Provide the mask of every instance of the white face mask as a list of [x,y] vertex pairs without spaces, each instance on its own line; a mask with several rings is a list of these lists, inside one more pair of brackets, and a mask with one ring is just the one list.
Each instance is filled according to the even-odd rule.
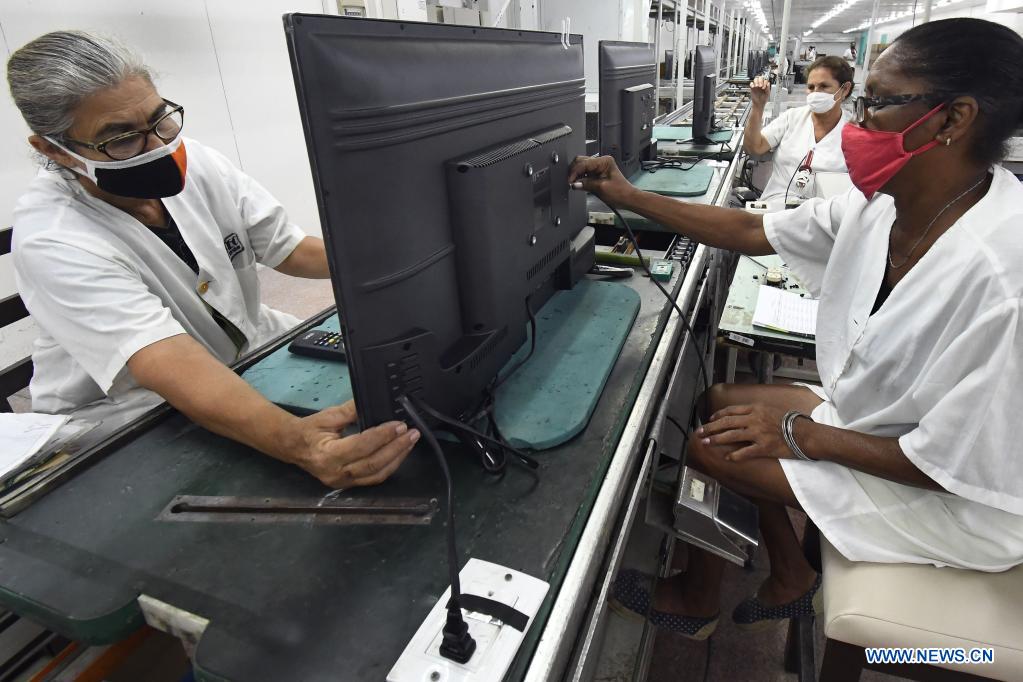
[[820,114],[826,113],[833,109],[837,102],[834,94],[830,93],[817,92],[807,93],[806,101],[809,108],[813,113]]

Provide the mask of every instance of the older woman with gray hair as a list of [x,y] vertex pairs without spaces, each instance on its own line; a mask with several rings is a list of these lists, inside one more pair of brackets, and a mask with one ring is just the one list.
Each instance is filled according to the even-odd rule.
[[297,324],[297,319],[260,304],[256,262],[296,277],[329,277],[323,241],[306,235],[288,219],[283,207],[261,186],[212,149],[182,135],[185,107],[160,96],[147,67],[134,52],[110,39],[75,31],[58,31],[41,36],[16,51],[9,59],[7,73],[11,94],[32,133],[28,141],[45,163],[15,208],[13,253],[19,292],[41,332],[33,353],[34,375],[30,388],[34,411],[71,414],[113,423],[140,413],[163,399],[208,429],[302,468],[333,488],[380,483],[400,465],[420,435],[401,423],[388,423],[347,438],[338,435],[357,418],[352,402],[300,419],[273,405],[224,365]]

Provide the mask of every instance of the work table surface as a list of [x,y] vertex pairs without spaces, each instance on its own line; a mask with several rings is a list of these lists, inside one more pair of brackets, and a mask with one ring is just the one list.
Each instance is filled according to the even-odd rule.
[[[447,584],[444,516],[439,513],[430,525],[333,525],[165,522],[156,518],[176,495],[255,496],[273,498],[318,497],[330,492],[308,474],[202,429],[175,413],[81,472],[0,527],[0,603],[74,638],[100,643],[123,638],[143,622],[136,599],[141,593],[209,620],[194,657],[200,679],[259,680],[382,680]],[[514,680],[522,676],[641,385],[667,318],[668,304],[649,280],[638,274],[626,282],[641,294],[642,308],[585,432],[562,446],[535,455],[542,465],[536,477],[511,464],[502,479],[491,477],[458,444],[444,443],[456,488],[457,531],[461,564],[471,556],[501,564],[551,582],[551,589],[508,677]],[[404,496],[444,498],[444,483],[430,450],[418,446],[398,472],[380,487],[350,491],[358,497]],[[682,275],[677,268],[670,290],[677,290]]]

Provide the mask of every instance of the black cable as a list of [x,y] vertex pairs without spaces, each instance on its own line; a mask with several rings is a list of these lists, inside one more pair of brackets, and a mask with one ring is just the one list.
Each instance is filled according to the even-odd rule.
[[744,257],[765,269],[770,269],[771,266],[767,266],[760,261],[752,257],[745,254],[740,254],[740,256]]
[[[628,222],[615,206],[609,206],[613,212],[622,223],[633,246],[640,265],[650,279],[654,283],[678,314],[684,326],[693,339],[695,346],[696,334],[685,315],[674,299],[652,274],[639,248],[637,238]],[[702,353],[698,357],[701,372],[706,389],[710,387],[710,375],[706,367]]]
[[453,599],[460,595],[460,589],[459,574],[457,569],[458,559],[455,541],[454,522],[453,484],[449,468],[441,448],[434,434],[413,406],[411,401],[408,397],[403,395],[398,400],[410,419],[421,433],[436,457],[445,481],[446,488],[448,536],[447,543],[449,574]]
[[802,158],[796,167],[787,185],[784,200],[784,204],[787,208],[787,203],[790,188],[795,176],[801,169],[803,164],[806,160],[812,150],[809,150]]
[[440,650],[444,656],[463,663],[470,659],[476,647],[476,643],[468,632],[468,627],[462,616],[460,602],[461,593],[456,542],[454,503],[454,487],[448,465],[436,437],[419,414],[408,397],[403,395],[398,400],[409,418],[424,437],[435,455],[443,475],[446,487],[447,525],[447,555],[451,596],[447,605],[448,616],[443,631],[444,641]]
[[449,427],[511,453],[522,463],[531,469],[535,470],[539,468],[539,462],[514,447],[499,441],[474,429],[469,425],[440,413],[415,396],[409,396],[410,400],[415,402],[422,411],[437,421]]
[[531,294],[525,298],[525,306],[530,325],[530,349],[526,356],[507,373],[496,381],[490,390],[493,392],[498,388],[521,368],[533,355],[536,349],[537,323],[535,316],[530,304],[530,300],[533,294]]
[[678,422],[674,417],[670,415],[666,415],[664,419],[678,428],[684,440],[688,442],[688,429]]
[[711,662],[712,652],[712,644],[713,638],[708,636],[707,641],[707,649],[706,656],[704,673],[703,678],[703,682],[707,682],[709,678],[709,674]]

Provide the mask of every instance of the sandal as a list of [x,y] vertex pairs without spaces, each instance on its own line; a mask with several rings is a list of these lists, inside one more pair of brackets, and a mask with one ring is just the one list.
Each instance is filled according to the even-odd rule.
[[701,641],[707,639],[716,629],[719,619],[717,615],[707,618],[668,613],[653,609],[650,602],[650,594],[646,586],[652,583],[653,577],[632,569],[621,570],[615,580],[609,600],[612,609],[625,617],[648,619],[655,626],[681,635],[687,638]]
[[742,602],[733,610],[732,619],[740,627],[746,629],[758,629],[767,627],[781,620],[816,614],[822,610],[822,598],[823,594],[820,589],[822,582],[822,577],[819,573],[814,583],[808,591],[796,599],[784,604],[773,606],[765,606],[755,594]]

